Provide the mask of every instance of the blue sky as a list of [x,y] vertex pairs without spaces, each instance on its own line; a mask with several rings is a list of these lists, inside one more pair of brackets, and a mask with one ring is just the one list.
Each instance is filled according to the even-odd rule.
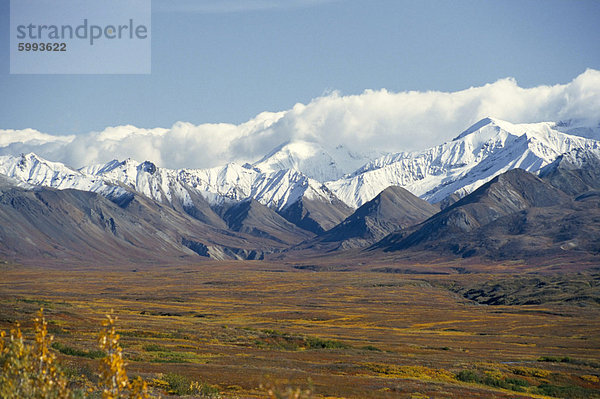
[[588,68],[600,69],[600,22],[600,0],[437,1],[367,0],[153,0],[152,29],[152,73],[148,75],[9,75],[8,42],[8,0],[2,0],[0,10],[3,22],[0,26],[2,59],[0,65],[0,129],[32,128],[51,134],[76,134],[102,130],[108,126],[131,124],[140,127],[169,127],[179,120],[193,123],[224,122],[236,124],[249,120],[261,112],[286,110],[332,91],[338,91],[344,95],[360,94],[366,89],[386,89],[391,92],[439,90],[456,91],[493,82],[506,77],[514,77],[521,88],[568,83]]

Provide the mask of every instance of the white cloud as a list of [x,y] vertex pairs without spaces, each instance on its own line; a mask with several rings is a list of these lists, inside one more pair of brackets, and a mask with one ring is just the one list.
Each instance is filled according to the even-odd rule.
[[31,151],[49,159],[62,162],[76,167],[130,157],[137,160],[152,160],[160,166],[173,168],[190,167],[202,168],[220,165],[230,161],[246,162],[255,160],[283,142],[298,139],[318,142],[328,148],[341,144],[356,152],[375,151],[391,152],[424,149],[451,139],[480,119],[489,116],[515,123],[577,119],[596,124],[600,121],[600,71],[589,69],[568,84],[527,88],[520,88],[514,79],[508,78],[493,83],[456,92],[407,92],[393,93],[386,90],[367,90],[361,94],[345,96],[335,92],[315,99],[308,104],[298,104],[288,111],[276,112],[264,112],[247,122],[237,125],[224,123],[195,125],[179,121],[168,129],[142,129],[131,126],[108,127],[105,131],[73,136],[52,136],[29,129],[20,131],[0,130],[0,154],[15,154]]
[[34,129],[30,129],[16,130],[8,129],[6,130],[0,130],[0,147],[5,147],[14,143],[28,143],[32,144],[37,143],[60,142],[69,142],[73,140],[75,136],[54,136],[40,132]]

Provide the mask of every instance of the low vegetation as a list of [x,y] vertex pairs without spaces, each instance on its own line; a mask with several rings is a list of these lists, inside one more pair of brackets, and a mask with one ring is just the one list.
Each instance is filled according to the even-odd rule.
[[[56,355],[51,351],[53,337],[48,335],[47,324],[41,309],[34,321],[35,338],[31,344],[24,337],[19,324],[7,335],[5,331],[0,332],[0,364],[2,371],[0,378],[0,393],[2,398],[9,399],[37,398],[44,399],[64,399],[89,396],[95,393],[101,393],[103,399],[129,398],[134,399],[150,399],[146,383],[139,377],[130,381],[127,377],[118,335],[115,331],[115,318],[108,316],[98,337],[99,346],[102,350],[94,353],[103,354],[92,358],[101,357],[99,379],[95,386],[88,382],[74,390],[62,367],[57,361]],[[69,355],[90,357],[90,352],[81,351],[60,345],[56,349],[65,349],[61,352]]]
[[62,344],[58,342],[52,342],[51,347],[56,350],[63,354],[73,356],[86,357],[91,359],[95,359],[102,358],[106,356],[106,352],[99,350],[90,350],[88,351],[79,349],[66,345]]
[[164,381],[168,386],[167,394],[182,395],[192,395],[203,398],[221,398],[221,396],[218,388],[205,383],[191,380],[185,376],[173,373],[169,373],[164,377]]
[[[235,263],[229,267],[193,266],[174,269],[120,270],[52,271],[22,268],[5,270],[0,295],[0,329],[13,329],[3,335],[1,365],[14,371],[4,373],[0,397],[88,398],[141,396],[171,398],[356,398],[422,397],[517,398],[521,397],[600,398],[600,351],[596,344],[600,338],[600,307],[588,302],[541,305],[484,305],[447,288],[453,284],[466,287],[483,286],[488,281],[508,281],[507,275],[476,273],[443,275],[340,271],[315,271],[262,263]],[[18,368],[36,358],[36,335],[40,332],[33,320],[42,303],[46,311],[45,347],[53,368],[44,375],[53,377],[52,389],[40,390],[39,365]],[[16,396],[5,392],[18,373],[29,373]],[[29,360],[11,355],[18,352],[19,333]],[[98,329],[104,319],[103,338],[99,341]],[[119,322],[107,318],[105,314],[118,314]]]
[[500,373],[496,373],[490,372],[480,373],[470,370],[463,370],[456,375],[456,378],[460,381],[481,384],[510,390],[520,392],[526,392],[526,387],[530,386],[529,382],[523,379],[517,378],[508,378]]
[[351,348],[351,346],[338,340],[330,339],[323,339],[318,337],[295,335],[271,329],[266,329],[261,331],[259,335],[254,341],[256,346],[263,348],[267,347],[273,349],[294,351],[303,350],[336,349],[346,349]]
[[[115,327],[116,317],[108,315],[98,336],[99,350],[85,351],[54,342],[52,336],[48,335],[47,324],[41,309],[34,321],[35,338],[30,344],[24,336],[19,323],[7,335],[5,331],[0,331],[0,396],[4,399],[54,399],[97,398],[99,394],[104,399],[150,399],[156,397],[149,393],[149,386],[168,395],[183,396],[191,396],[198,398],[220,399],[222,396],[218,387],[175,373],[169,373],[159,378],[153,378],[149,384],[140,377],[129,379],[125,367],[122,350]],[[94,375],[89,368],[75,370],[60,364],[50,347],[65,355],[100,359],[98,373]],[[267,396],[274,399],[302,399],[311,397],[310,391],[292,387],[282,391],[268,384],[264,389]],[[165,347],[155,344],[144,345],[145,350],[153,352],[165,352]]]

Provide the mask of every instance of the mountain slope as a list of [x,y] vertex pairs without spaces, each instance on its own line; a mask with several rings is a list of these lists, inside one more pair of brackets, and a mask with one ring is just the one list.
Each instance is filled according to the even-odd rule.
[[311,233],[301,229],[284,218],[266,206],[252,199],[231,203],[223,205],[221,212],[223,218],[227,223],[229,229],[237,232],[241,232],[260,237],[265,237],[283,244],[289,245],[296,244],[312,237]]
[[171,170],[157,167],[149,161],[140,163],[130,160],[120,162],[115,160],[103,165],[96,165],[74,170],[62,164],[47,161],[33,154],[28,154],[16,157],[8,156],[0,157],[0,172],[10,177],[32,185],[63,189],[71,188],[98,193],[113,199],[128,195],[128,189],[133,190],[159,202],[168,204],[177,209],[182,210],[204,222],[220,228],[225,226],[210,208],[221,204],[225,201],[240,201],[251,198],[286,215],[294,212],[281,212],[292,205],[297,206],[305,201],[315,210],[323,208],[323,214],[330,215],[321,223],[329,227],[341,221],[347,214],[347,207],[336,198],[325,186],[295,170],[281,170],[266,174],[249,167],[232,164],[210,169],[180,170]]
[[318,234],[333,228],[341,222],[353,212],[351,208],[333,196],[331,201],[325,201],[303,197],[292,204],[286,207],[279,212],[282,216],[302,229]]
[[288,245],[268,237],[257,237],[240,232],[236,233],[205,224],[187,214],[161,204],[135,192],[129,192],[131,199],[124,204],[118,204],[97,193],[71,189],[59,190],[37,187],[33,189],[25,189],[15,186],[14,180],[2,177],[0,191],[0,252],[4,257],[29,260],[36,259],[75,260],[79,262],[121,263],[174,262],[180,259],[251,259],[263,257],[265,252],[282,250]]
[[462,197],[496,176],[510,169],[519,168],[529,171],[537,171],[552,162],[563,153],[577,149],[594,150],[600,149],[600,142],[580,137],[564,134],[554,129],[555,123],[513,124],[495,119],[486,118],[465,131],[452,141],[424,151],[409,153],[401,153],[385,156],[369,163],[348,177],[326,183],[327,187],[340,199],[351,206],[357,207],[376,196],[380,191],[391,185],[397,185],[405,188],[412,193],[432,203],[439,202],[454,193]]
[[438,212],[438,208],[415,196],[401,187],[392,186],[387,188],[376,197],[359,208],[350,216],[337,226],[302,245],[305,248],[316,247],[331,250],[341,248],[365,247],[381,239],[391,232],[417,224],[423,221]]
[[[520,169],[514,169],[496,177],[459,201],[414,228],[412,232],[401,232],[393,233],[374,245],[372,249],[380,248],[386,251],[413,250],[439,251],[464,256],[470,256],[478,254],[497,255],[501,253],[501,248],[509,241],[520,242],[520,246],[529,239],[528,232],[547,224],[556,222],[572,212],[572,199],[568,195],[532,174]],[[547,230],[537,232],[538,236],[548,238]],[[515,250],[513,255],[518,257],[521,253]],[[513,237],[507,241],[506,236]]]
[[[31,191],[16,188],[4,192],[0,198],[0,250],[4,256],[18,259],[22,258],[74,259],[88,262],[101,261],[126,263],[131,259],[139,260],[151,258],[160,259],[193,255],[192,251],[180,244],[181,237],[169,234],[165,226],[153,225],[143,218],[138,219],[135,213],[128,212],[98,194],[75,190],[60,190],[43,189]],[[136,204],[131,204],[133,210],[137,208]]]
[[584,193],[591,190],[600,190],[600,151],[588,151],[577,149],[560,156],[551,164],[540,170],[539,177],[568,194],[574,196]]

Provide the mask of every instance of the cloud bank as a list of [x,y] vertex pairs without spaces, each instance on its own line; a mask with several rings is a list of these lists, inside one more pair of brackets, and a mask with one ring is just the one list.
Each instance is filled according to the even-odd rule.
[[386,90],[368,90],[356,95],[342,95],[336,92],[317,98],[306,104],[297,104],[290,110],[279,112],[263,112],[247,122],[238,125],[225,123],[195,125],[179,121],[169,128],[144,129],[131,126],[108,127],[104,131],[72,136],[53,136],[32,129],[20,130],[0,130],[0,155],[34,152],[48,159],[62,162],[74,167],[107,162],[113,159],[133,158],[139,161],[150,160],[163,167],[174,168],[207,168],[230,162],[253,162],[283,142],[295,140],[314,141],[328,148],[342,144],[354,152],[394,152],[424,149],[448,141],[482,118],[489,116],[515,123],[568,120],[577,120],[589,125],[597,125],[600,120],[600,71],[589,69],[567,84],[521,88],[513,78],[507,78],[482,86],[455,92],[418,92],[414,91],[394,93]]

